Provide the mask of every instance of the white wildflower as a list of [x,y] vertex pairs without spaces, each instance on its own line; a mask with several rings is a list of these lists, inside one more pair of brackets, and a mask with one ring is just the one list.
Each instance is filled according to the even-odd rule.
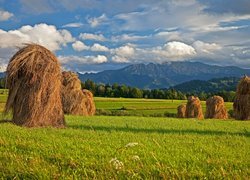
[[136,142],[133,142],[129,143],[125,146],[126,148],[131,147],[137,146],[139,144]]
[[133,157],[132,155],[132,160],[136,161],[140,161],[140,159],[138,155],[134,155]]
[[120,170],[121,169],[124,167],[123,162],[120,161],[116,158],[112,158],[109,162],[116,170]]

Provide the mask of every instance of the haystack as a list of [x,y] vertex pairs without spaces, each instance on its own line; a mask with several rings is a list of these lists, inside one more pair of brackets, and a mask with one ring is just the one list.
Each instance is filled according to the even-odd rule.
[[224,99],[222,97],[218,96],[215,96],[208,98],[206,102],[206,113],[205,117],[208,118],[213,119],[211,118],[218,119],[228,119],[228,116],[226,108],[224,104]]
[[237,87],[236,95],[233,106],[234,110],[234,113],[235,119],[242,120],[250,120],[250,78],[246,76],[244,76],[240,81]]
[[86,105],[88,113],[88,115],[89,115],[91,116],[95,114],[96,110],[96,109],[93,96],[92,92],[88,91],[90,90],[84,89],[82,91],[86,99]]
[[203,115],[201,103],[198,97],[190,96],[188,99],[188,101],[186,107],[186,116],[187,118],[191,118],[204,119],[204,116]]
[[88,115],[86,104],[87,101],[81,89],[81,82],[79,79],[77,74],[73,72],[66,72],[66,71],[62,73],[63,81],[62,96],[63,108],[65,113],[75,115],[84,115],[84,116]]
[[7,86],[9,89],[9,93],[5,109],[5,112],[13,111],[13,117],[12,119],[15,124],[28,127],[50,126],[57,127],[64,127],[65,125],[64,116],[61,99],[61,75],[60,66],[57,59],[54,54],[44,47],[34,44],[30,44],[19,50],[11,59],[7,68]]
[[186,115],[186,105],[182,104],[183,105],[179,105],[177,108],[177,117],[180,118],[185,118],[186,117],[185,113]]

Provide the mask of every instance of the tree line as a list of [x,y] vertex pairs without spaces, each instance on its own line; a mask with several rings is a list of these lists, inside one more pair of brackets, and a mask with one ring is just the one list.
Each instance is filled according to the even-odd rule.
[[[96,83],[91,80],[87,80],[84,82],[82,82],[82,88],[90,90],[94,95],[94,96],[103,97],[114,97],[135,98],[157,99],[186,100],[188,96],[195,95],[193,96],[198,96],[200,100],[205,100],[214,95],[218,95],[222,97],[223,97],[226,102],[231,102],[233,101],[235,96],[235,92],[233,91],[221,91],[216,93],[196,92],[192,92],[184,93],[180,91],[171,88],[167,89],[155,89],[151,90],[145,89],[141,89],[124,85],[120,85],[116,83],[112,84],[113,85],[107,84],[101,84]],[[5,88],[5,80],[4,78],[0,78],[0,88]]]
[[98,84],[92,81],[92,80],[88,80],[84,82],[82,82],[82,88],[90,90],[94,95],[94,96],[103,97],[117,97],[132,98],[136,98],[157,99],[165,99],[186,100],[188,96],[195,95],[193,96],[198,96],[200,100],[205,100],[212,96],[217,95],[223,97],[225,101],[230,102],[234,101],[235,93],[234,91],[221,91],[216,93],[212,92],[211,93],[201,92],[192,92],[184,93],[180,91],[171,88],[167,89],[152,89],[154,90],[141,89],[124,85],[120,85],[116,83],[112,84],[113,85],[107,84]]

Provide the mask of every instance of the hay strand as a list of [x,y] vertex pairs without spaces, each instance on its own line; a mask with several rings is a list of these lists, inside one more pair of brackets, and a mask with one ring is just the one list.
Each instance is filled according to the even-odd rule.
[[224,104],[224,99],[222,97],[218,96],[214,96],[209,98],[206,100],[206,113],[205,117],[207,118],[214,119],[228,119],[228,114],[226,108]]
[[177,118],[185,118],[186,116],[186,105],[182,104],[183,105],[179,105],[177,108]]
[[242,120],[250,120],[250,79],[248,76],[244,76],[240,81],[237,87],[236,94],[236,98],[235,96],[233,107],[234,111],[234,115],[235,119]]
[[201,103],[198,97],[190,96],[188,99],[188,101],[186,107],[186,116],[187,118],[191,118],[204,119],[204,116],[203,115]]
[[83,89],[82,91],[85,97],[86,101],[86,103],[85,103],[88,113],[89,116],[91,116],[95,114],[96,110],[96,109],[93,96],[92,92],[86,89]]
[[61,97],[61,77],[60,66],[58,61],[54,54],[44,47],[36,44],[29,44],[21,49],[11,58],[7,68],[6,76],[7,80],[7,86],[9,89],[9,93],[5,109],[5,114],[11,110],[13,111],[13,115],[12,119],[14,123],[21,126],[32,127],[46,126],[61,127],[65,126],[64,116],[62,108]]
[[63,80],[62,97],[62,98],[64,113],[69,114],[76,115],[80,115],[87,116],[88,114],[87,108],[86,105],[86,101],[87,101],[81,89],[81,82],[79,79],[77,74],[73,72],[66,72],[66,71],[62,73]]

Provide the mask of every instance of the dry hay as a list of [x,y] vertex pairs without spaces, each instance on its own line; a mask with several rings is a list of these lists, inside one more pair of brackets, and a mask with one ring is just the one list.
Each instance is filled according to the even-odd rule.
[[244,76],[240,81],[237,87],[236,95],[233,106],[234,110],[234,115],[235,119],[242,120],[250,120],[250,78],[246,76]]
[[60,66],[58,61],[54,54],[47,49],[39,45],[33,44],[28,44],[27,46],[19,50],[11,59],[7,68],[7,86],[9,89],[9,93],[5,109],[5,114],[11,110],[13,111],[13,117],[12,119],[15,124],[28,127],[50,126],[57,127],[64,127],[65,125],[64,116],[61,99],[61,75]]
[[186,115],[186,105],[182,104],[183,105],[179,105],[177,108],[177,117],[180,118],[185,118],[186,117],[185,113]]
[[88,115],[88,113],[86,105],[86,101],[87,101],[81,89],[81,82],[79,79],[77,74],[73,72],[66,72],[66,71],[62,73],[63,80],[62,97],[63,107],[64,113],[75,115],[84,115],[84,116]]
[[186,116],[187,118],[191,118],[204,119],[204,116],[203,115],[201,103],[198,97],[190,96],[188,99],[188,101],[186,107]]
[[85,89],[82,90],[82,91],[86,99],[86,105],[88,113],[89,116],[90,114],[90,116],[95,114],[96,110],[95,104],[94,101],[93,95],[89,90]]
[[224,99],[222,97],[218,96],[215,96],[208,98],[206,102],[206,113],[205,117],[208,118],[213,119],[211,118],[218,119],[228,119],[228,114],[226,108],[224,104]]

